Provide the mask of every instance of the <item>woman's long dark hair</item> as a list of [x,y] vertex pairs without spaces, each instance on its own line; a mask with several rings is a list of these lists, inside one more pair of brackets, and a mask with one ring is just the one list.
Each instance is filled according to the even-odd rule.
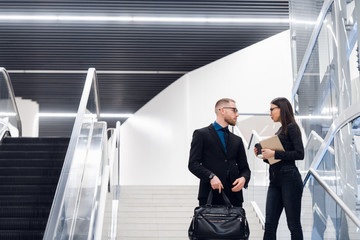
[[280,108],[280,118],[282,127],[280,133],[284,133],[286,137],[287,135],[287,128],[288,124],[293,123],[295,124],[299,132],[300,132],[299,126],[297,124],[294,116],[293,109],[290,102],[285,98],[281,97],[277,98],[276,98],[271,101],[271,104],[275,105]]

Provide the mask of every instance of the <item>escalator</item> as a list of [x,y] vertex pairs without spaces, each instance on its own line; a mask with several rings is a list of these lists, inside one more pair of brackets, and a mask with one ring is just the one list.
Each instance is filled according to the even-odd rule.
[[[0,86],[4,87],[0,93],[0,236],[1,240],[66,239],[91,239],[98,240],[106,238],[116,239],[116,213],[119,197],[119,155],[120,123],[117,124],[115,129],[107,129],[107,122],[99,121],[100,115],[96,72],[94,68],[89,69],[70,138],[44,137],[39,138],[31,137],[22,137],[22,126],[19,112],[17,108],[11,81],[6,69],[0,67]],[[111,214],[111,224],[107,224],[107,232],[103,232],[105,210],[106,206],[116,211]]]
[[21,137],[17,138],[5,137],[2,142],[0,148],[0,239],[5,240],[9,239],[14,240],[19,240],[24,239],[28,240],[43,239],[44,233],[52,203],[64,160],[69,141],[69,138],[27,138]]

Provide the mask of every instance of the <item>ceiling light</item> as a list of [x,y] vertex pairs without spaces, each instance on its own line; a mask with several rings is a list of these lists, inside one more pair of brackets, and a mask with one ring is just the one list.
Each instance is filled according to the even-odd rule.
[[[77,114],[75,113],[46,113],[42,112],[44,113],[38,113],[38,116],[41,117],[58,118],[75,118]],[[133,116],[133,114],[129,114],[113,113],[103,113],[99,115],[101,116],[99,117],[104,118],[129,118],[129,117]],[[94,116],[96,115],[94,114],[93,114]]]
[[14,112],[0,112],[0,116],[11,117],[12,116],[16,116],[16,113]]
[[224,18],[202,17],[167,17],[157,16],[153,17],[131,16],[80,16],[58,15],[23,15],[19,14],[15,15],[4,14],[0,16],[0,20],[21,21],[64,21],[87,22],[150,22],[173,23],[182,23],[186,22],[191,23],[251,23],[271,23],[288,24],[290,19],[286,18]]
[[309,115],[307,116],[295,116],[296,119],[331,119],[334,117],[330,116],[315,116]]
[[72,118],[76,117],[76,113],[38,113],[38,116],[41,117],[58,118]]
[[127,113],[123,114],[107,113],[101,113],[100,116],[102,118],[129,118],[133,116],[133,114],[125,114]]

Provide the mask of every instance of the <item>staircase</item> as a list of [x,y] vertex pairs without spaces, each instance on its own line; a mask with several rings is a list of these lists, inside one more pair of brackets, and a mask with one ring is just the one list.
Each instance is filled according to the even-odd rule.
[[67,148],[69,142],[69,138],[11,138],[4,138],[0,146],[0,239],[5,240],[9,239],[14,240],[20,240],[24,239],[29,240],[42,239],[47,222],[57,184],[61,171]]
[[[198,204],[197,198],[198,186],[120,186],[120,197],[118,213],[118,222],[117,235],[119,240],[126,240],[130,239],[135,240],[183,240],[188,239],[188,230],[195,208]],[[263,231],[254,211],[249,202],[245,202],[244,205],[249,223],[250,229],[250,239],[255,240],[262,239]],[[111,215],[111,209],[108,209],[105,215],[105,226],[110,225]],[[103,239],[111,239],[103,235]]]

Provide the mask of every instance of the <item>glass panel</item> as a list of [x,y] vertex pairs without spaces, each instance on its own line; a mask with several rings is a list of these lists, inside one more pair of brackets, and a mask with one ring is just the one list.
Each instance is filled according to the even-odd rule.
[[[359,33],[354,21],[356,12],[356,1],[340,1],[335,5],[331,5],[322,25],[317,41],[312,52],[297,93],[294,100],[295,112],[302,117],[302,125],[307,137],[312,130],[324,139],[329,127],[336,118],[347,108],[360,100],[360,83],[359,79],[358,46]],[[303,1],[293,0],[292,4]],[[302,44],[296,41],[296,45]]]
[[351,102],[354,103],[360,101],[360,84],[359,73],[360,69],[359,56],[359,50],[360,30],[358,32],[359,24],[355,22],[355,19],[360,19],[360,1],[353,1],[347,4],[346,12],[347,18],[346,16],[347,21],[346,25],[348,32],[348,36],[350,44],[348,52],[349,60],[349,73],[351,85]]
[[323,142],[323,138],[318,135],[315,131],[312,131],[309,136],[307,143],[305,146],[305,156],[303,161],[296,161],[297,166],[302,174],[303,179],[304,179],[320,147]]
[[290,24],[291,34],[293,42],[292,47],[293,67],[295,76],[300,66],[305,52],[307,47],[318,16],[320,12],[324,2],[324,0],[289,0],[289,9],[291,22]]
[[96,102],[96,93],[98,92],[95,92],[96,87],[94,86],[96,83],[96,76],[93,77],[95,78],[93,83],[91,86],[91,88],[88,101],[86,107],[86,112],[85,117],[96,118],[97,118],[96,113],[97,115],[97,107],[99,103]]
[[[310,235],[308,236],[304,235],[304,239],[335,239],[359,239],[359,234],[355,225],[346,215],[333,199],[313,177],[307,186],[311,194],[312,202],[312,229],[306,233]],[[309,221],[308,217],[306,221]],[[305,218],[303,215],[303,219]]]
[[98,212],[98,205],[103,163],[105,156],[106,142],[106,123],[96,123],[98,111],[98,96],[96,82],[96,74],[95,69],[89,69],[79,107],[62,171],[57,188],[45,233],[43,239],[92,239],[95,231],[94,226]]
[[333,45],[336,40],[334,39],[332,15],[333,6],[331,6],[326,16],[317,41],[312,53],[308,64],[301,82],[294,102],[296,114],[302,116],[301,124],[307,137],[311,131],[315,131],[320,137],[324,138],[334,118],[338,116],[339,112],[337,107],[339,102],[338,98],[339,94],[339,85],[336,81],[335,77],[334,60],[335,62]]
[[356,207],[360,205],[359,194],[359,169],[360,162],[359,155],[359,144],[360,116],[348,124],[343,127],[336,135],[334,139],[335,151],[335,159],[337,175],[339,180],[337,190],[337,194],[354,213],[360,218],[360,213]]
[[[360,220],[360,210],[358,207],[360,204],[360,148],[360,116],[347,124],[338,131],[328,149],[316,171],[330,188],[346,205]],[[321,185],[312,177],[308,186],[312,197],[313,217],[312,239],[330,239],[358,239],[360,236],[354,224],[345,214],[333,199],[329,196]]]
[[267,190],[269,182],[269,165],[263,162],[263,160],[255,156],[254,151],[255,144],[260,142],[262,138],[253,132],[249,144],[247,151],[247,158],[249,166],[251,170],[251,179],[248,188],[244,192],[245,198],[248,202],[252,201],[256,202],[256,203],[264,216],[265,218],[265,205]]
[[329,146],[327,151],[316,170],[317,172],[331,189],[335,192],[337,191],[337,183],[338,181],[336,173],[336,167],[334,151],[334,141],[332,141],[332,142]]
[[77,200],[80,194],[81,184],[83,172],[86,156],[88,138],[90,131],[91,124],[87,123],[89,124],[84,124],[81,130],[78,142],[75,149],[74,156],[75,161],[73,161],[70,171],[68,175],[68,183],[66,186],[66,190],[63,197],[64,201],[62,215],[60,220],[58,223],[58,227],[54,239],[69,239],[73,223],[75,220],[77,208]]
[[98,208],[96,205],[99,201],[102,172],[103,154],[102,150],[104,138],[104,129],[99,125],[95,122],[90,147],[87,153],[87,156],[85,160],[83,172],[82,177],[82,181],[80,189],[80,193],[78,197],[78,208],[76,213],[75,228],[74,232],[77,240],[81,240],[92,239],[94,221],[94,217],[97,216]]

